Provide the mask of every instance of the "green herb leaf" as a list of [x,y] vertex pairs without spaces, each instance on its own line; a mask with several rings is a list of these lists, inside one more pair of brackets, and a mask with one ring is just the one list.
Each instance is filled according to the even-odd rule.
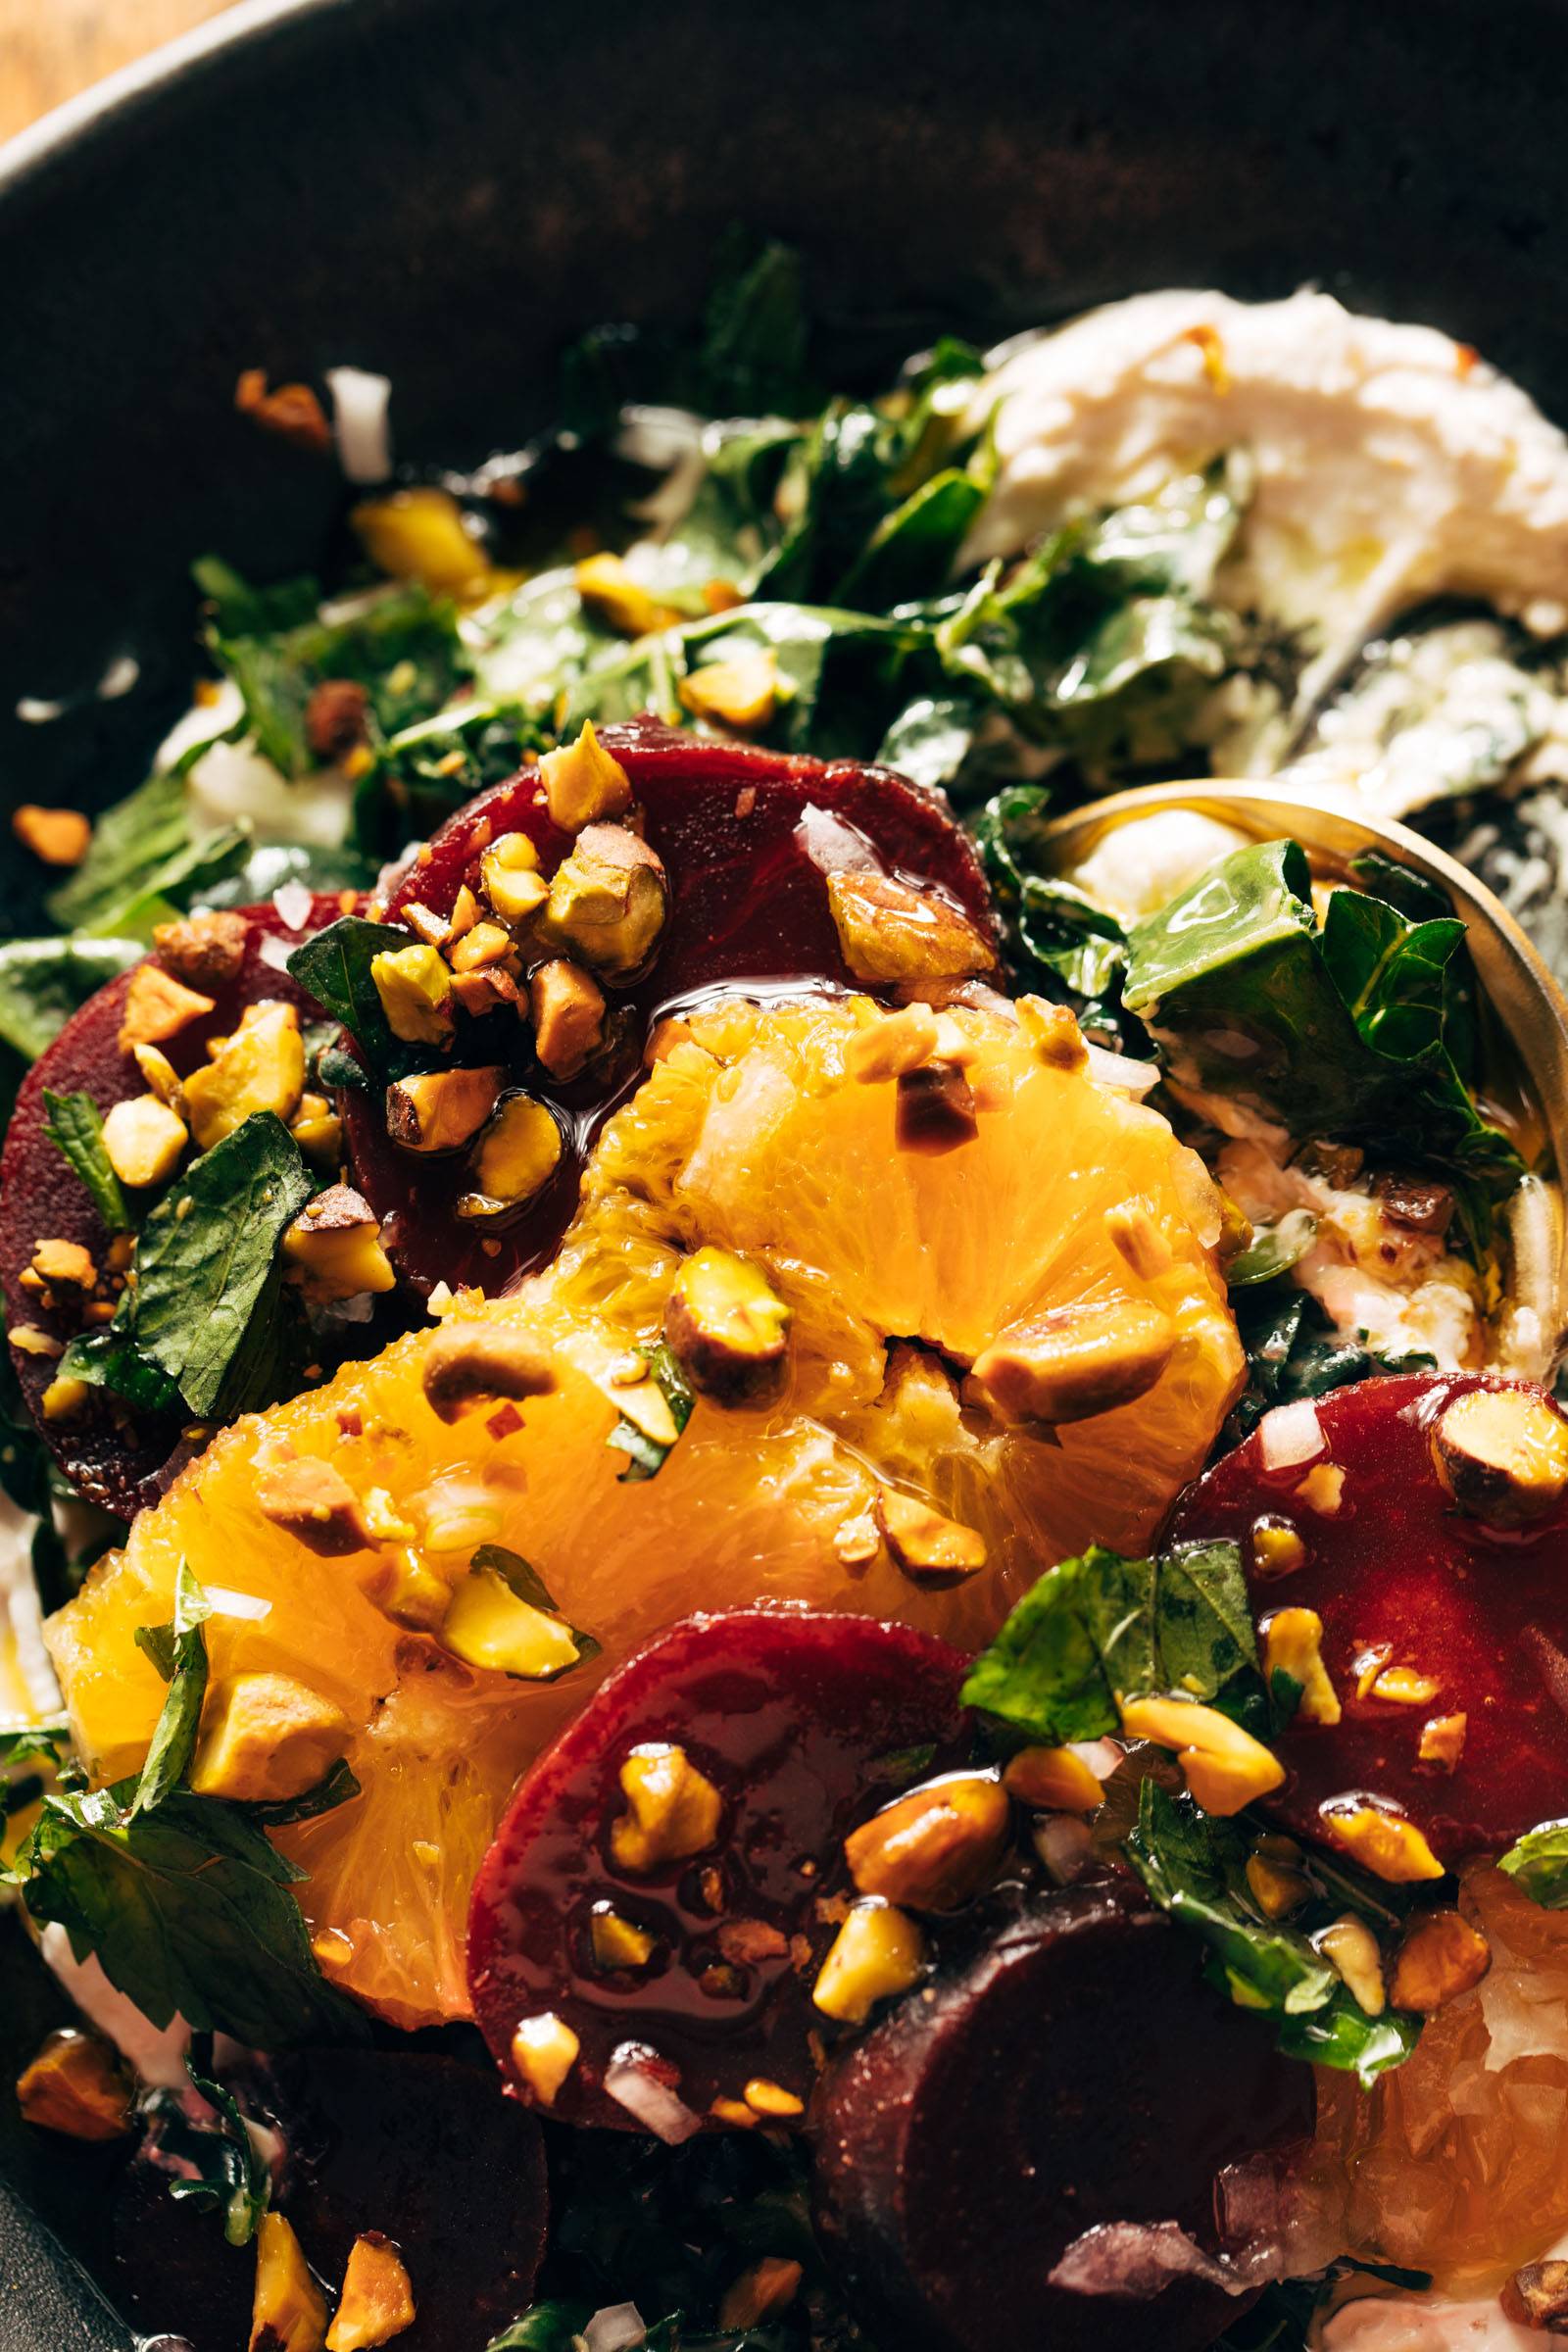
[[48,910],[62,928],[104,938],[150,939],[153,925],[175,914],[201,887],[219,878],[242,860],[249,843],[245,833],[233,827],[193,835],[187,811],[185,776],[201,755],[236,730],[220,728],[97,819],[85,858],[49,896]]
[[731,250],[728,267],[719,277],[708,303],[693,390],[693,406],[711,416],[797,415],[807,400],[806,371],[808,331],[801,258],[795,248],[770,240],[757,254],[741,256],[738,236]]
[[103,1140],[103,1122],[96,1102],[84,1091],[62,1096],[45,1089],[43,1095],[46,1116],[45,1131],[87,1191],[105,1228],[111,1233],[128,1230],[133,1223],[120,1182],[110,1162]]
[[0,1041],[30,1063],[41,1054],[73,1013],[96,991],[143,956],[143,944],[131,939],[90,938],[13,940],[0,945]]
[[50,1792],[11,1875],[34,1920],[64,1925],[77,1958],[94,1951],[111,1982],[161,2028],[177,2012],[197,2031],[222,2031],[253,2046],[271,2049],[314,2038],[358,2038],[364,2032],[363,2014],[321,1980],[291,1886],[302,1874],[273,1850],[263,1832],[233,1806],[175,1788],[152,1811],[129,1815],[134,1783],[87,1793]]
[[175,1383],[188,1408],[198,1415],[240,1408],[228,1378],[250,1340],[252,1319],[275,1306],[277,1247],[283,1231],[310,1199],[313,1187],[294,1140],[274,1113],[256,1113],[189,1166],[146,1219],[137,1249],[135,1285],[124,1332],[140,1356]]
[[1233,1291],[1271,1281],[1297,1264],[1310,1250],[1316,1239],[1317,1221],[1311,1211],[1301,1208],[1287,1211],[1275,1224],[1258,1226],[1248,1249],[1230,1262],[1226,1275],[1228,1287]]
[[[685,1431],[696,1399],[675,1355],[663,1340],[640,1348],[652,1378],[665,1401],[678,1438]],[[619,1483],[637,1483],[657,1476],[673,1447],[651,1438],[623,1414],[606,1441],[609,1447],[625,1452],[629,1458],[627,1468],[619,1474]]]
[[240,1809],[250,1821],[269,1829],[288,1826],[317,1818],[350,1800],[360,1793],[361,1785],[345,1758],[340,1758],[313,1788],[292,1798],[242,1802]]
[[527,2313],[490,2340],[485,2352],[575,2352],[594,2312],[588,2304],[561,2301],[538,2303]]
[[414,1070],[419,1057],[391,1030],[371,974],[371,962],[380,953],[397,953],[415,943],[409,931],[353,915],[340,918],[289,955],[287,968],[291,977],[351,1034],[376,1076],[390,1080]]
[[71,1735],[67,1718],[61,1714],[38,1723],[17,1724],[0,1724],[0,1775],[8,1774],[26,1764],[37,1763],[53,1768],[70,1752]]
[[156,2089],[143,2103],[172,2197],[220,2213],[226,2241],[237,2247],[250,2242],[270,2200],[270,2172],[251,2136],[237,2102],[226,2087],[201,2073],[187,2060],[191,2082],[214,2115],[212,2124],[189,2114],[187,2101],[170,2089]]
[[980,854],[1004,920],[1010,964],[1020,984],[1071,1004],[1085,1029],[1138,1050],[1144,1038],[1125,1032],[1120,1015],[1122,977],[1126,962],[1126,937],[1120,921],[1080,888],[1051,873],[1045,836],[1050,817],[1050,795],[1043,786],[1017,785],[1004,788],[983,810],[973,828]]
[[[499,1577],[520,1601],[554,1618],[571,1637],[579,1663],[588,1662],[600,1655],[603,1647],[596,1638],[568,1624],[538,1573],[526,1559],[503,1546],[486,1544],[477,1549],[469,1562],[472,1571],[489,1572]],[[558,1679],[552,1676],[531,1679]]]
[[203,1629],[211,1608],[187,1562],[181,1558],[176,1572],[173,1614],[165,1642],[153,1643],[151,1628],[136,1628],[136,1639],[170,1686],[129,1808],[129,1818],[146,1813],[164,1802],[186,1779],[195,1748],[209,1678],[209,1664]]
[[1517,1840],[1499,1859],[1497,1867],[1514,1879],[1531,1899],[1543,1907],[1553,1910],[1568,1908],[1568,1819],[1544,1822]]
[[1098,1546],[1045,1574],[1017,1603],[989,1647],[976,1658],[963,1685],[963,1699],[1029,1739],[1051,1744],[1095,1739],[1118,1729],[1121,1701],[1172,1689],[1208,1702],[1247,1677],[1254,1686],[1259,1664],[1239,1548],[1230,1544],[1178,1545],[1158,1559],[1130,1560]]

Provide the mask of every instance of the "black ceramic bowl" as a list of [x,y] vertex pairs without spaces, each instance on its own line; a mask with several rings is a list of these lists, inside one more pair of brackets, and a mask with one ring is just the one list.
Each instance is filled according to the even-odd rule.
[[[1478,345],[1560,415],[1568,405],[1568,146],[1561,133],[1568,7],[1556,0],[970,0],[960,9],[902,0],[250,0],[218,27],[63,113],[0,162],[0,792],[94,808],[125,791],[189,692],[193,557],[217,546],[258,577],[311,565],[331,533],[338,488],[327,468],[289,463],[232,414],[233,379],[248,365],[294,376],[351,361],[392,375],[397,442],[404,457],[466,462],[517,443],[548,416],[557,348],[583,325],[613,316],[682,321],[701,302],[718,238],[738,218],[804,247],[834,370],[853,379],[911,348],[936,324],[988,336],[1146,286],[1215,282],[1240,295],[1280,295],[1312,278],[1357,307],[1434,322]],[[52,2248],[37,2214],[90,2238],[91,2199],[65,2185],[12,2111],[0,2157],[0,2352],[120,2352],[131,2339]],[[22,1975],[1,1951],[0,2064],[40,2032],[47,1990]],[[126,652],[141,665],[133,692],[105,703],[90,688]],[[64,701],[69,713],[46,727],[18,720],[21,697]],[[25,884],[13,875],[0,929],[25,927]]]

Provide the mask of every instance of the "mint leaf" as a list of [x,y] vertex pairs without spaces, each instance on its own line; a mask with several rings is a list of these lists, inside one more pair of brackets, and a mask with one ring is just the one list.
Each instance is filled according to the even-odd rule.
[[63,1096],[44,1090],[43,1097],[46,1113],[45,1132],[87,1191],[105,1228],[111,1233],[128,1230],[133,1222],[120,1183],[110,1162],[104,1146],[102,1117],[91,1096],[81,1091]]
[[340,1758],[319,1782],[297,1797],[273,1800],[253,1800],[243,1802],[240,1808],[250,1821],[268,1828],[282,1827],[314,1819],[336,1808],[359,1794],[361,1786],[345,1758]]
[[249,837],[237,827],[192,835],[186,805],[185,775],[202,754],[237,731],[233,728],[218,730],[97,819],[86,858],[49,897],[47,909],[63,930],[149,940],[154,924],[175,914],[203,885],[216,881],[243,859]]
[[1568,1908],[1568,1819],[1544,1822],[1526,1834],[1498,1860],[1497,1867],[1516,1881],[1526,1894],[1541,1907],[1556,1910]]
[[[172,1622],[168,1629],[136,1628],[136,1641],[170,1685],[128,1812],[131,1819],[161,1804],[187,1777],[196,1743],[209,1678],[209,1664],[203,1628],[212,1611],[185,1559],[180,1560],[176,1573]],[[154,1632],[168,1639],[154,1642]]]
[[237,2101],[225,2086],[204,2075],[187,2059],[190,2082],[214,2114],[211,2124],[190,2112],[189,2096],[160,2087],[143,2102],[143,2111],[151,2118],[159,2167],[165,2174],[171,2196],[221,2214],[226,2242],[237,2247],[250,2242],[270,2200],[270,2172],[252,2138]]
[[199,1415],[243,1408],[225,1390],[230,1369],[250,1339],[253,1318],[268,1317],[277,1304],[276,1251],[283,1231],[310,1199],[313,1188],[298,1148],[275,1113],[260,1111],[190,1165],[146,1218],[137,1249],[136,1280],[124,1330],[140,1356],[173,1381],[190,1411]]
[[415,943],[412,932],[358,916],[344,916],[291,953],[287,966],[290,976],[352,1035],[376,1076],[390,1080],[416,1067],[419,1055],[392,1032],[370,972],[375,956],[405,950]]
[[[685,1430],[694,1408],[695,1396],[671,1348],[662,1340],[640,1348],[651,1376],[667,1405],[678,1438]],[[628,1467],[619,1474],[619,1483],[638,1483],[656,1476],[674,1447],[652,1438],[623,1414],[606,1441],[608,1446],[628,1454]]]
[[29,1062],[38,1058],[66,1022],[91,995],[143,956],[143,944],[133,939],[53,939],[12,940],[0,946],[0,1040]]

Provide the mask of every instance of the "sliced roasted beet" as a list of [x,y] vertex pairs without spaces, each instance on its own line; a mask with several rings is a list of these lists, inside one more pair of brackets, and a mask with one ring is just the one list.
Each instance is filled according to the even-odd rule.
[[[280,2063],[244,2096],[248,2108],[275,2119],[285,2153],[275,2197],[330,2298],[335,2300],[355,2236],[373,2230],[393,2239],[410,2276],[417,2318],[397,2340],[409,2352],[479,2352],[528,2303],[544,2246],[547,2205],[542,2134],[535,2121],[503,2096],[490,2072],[441,2055],[364,2051],[319,2053]],[[128,2165],[118,2196],[111,2294],[139,2328],[184,2338],[194,2352],[236,2352],[249,2338],[255,2255],[226,2244],[220,2216],[171,2196],[168,2177],[145,2147]]]
[[[102,1273],[109,1237],[88,1195],[47,1134],[44,1094],[86,1093],[105,1114],[115,1102],[149,1091],[135,1061],[118,1041],[136,965],[97,992],[71,1019],[26,1077],[20,1091],[0,1160],[0,1288],[9,1332],[29,1326],[62,1343],[83,1324],[81,1296],[65,1284],[44,1298],[22,1283],[39,1239],[60,1239],[84,1247]],[[43,1423],[37,1405],[55,1371],[52,1356],[27,1352],[13,1342],[11,1353],[25,1403],[65,1473],[85,1496],[125,1517],[156,1498],[182,1447],[178,1414],[143,1415],[134,1426],[99,1410],[78,1423]],[[318,896],[299,932],[287,926],[272,902],[232,911],[246,929],[238,968],[227,974],[189,967],[198,993],[213,1000],[213,1008],[159,1045],[181,1078],[206,1060],[206,1040],[233,1031],[246,1007],[269,998],[293,1003],[304,1020],[320,1020],[320,1009],[268,955],[268,943],[294,943],[346,911],[342,897]]]
[[[836,2062],[821,2086],[816,2173],[822,2243],[850,2297],[876,2340],[922,2352],[1185,2352],[1209,2343],[1250,2299],[1201,2275],[1205,2258],[1244,2251],[1216,2237],[1216,2180],[1225,2168],[1310,2133],[1314,2106],[1310,2071],[1275,2055],[1268,2034],[1202,1983],[1195,1946],[1127,1886],[1070,1888],[1006,1926],[975,1959],[896,2008]],[[1071,2248],[1072,2286],[1052,2277]]]
[[1269,1807],[1298,1834],[1322,1838],[1321,1805],[1362,1792],[1407,1813],[1443,1862],[1504,1846],[1537,1822],[1568,1813],[1568,1496],[1560,1465],[1537,1462],[1523,1494],[1489,1490],[1484,1465],[1441,1476],[1434,1440],[1450,1406],[1477,1392],[1521,1399],[1520,1409],[1544,1415],[1550,1453],[1561,1420],[1540,1392],[1485,1375],[1408,1376],[1370,1380],[1272,1418],[1197,1483],[1178,1506],[1171,1532],[1178,1539],[1229,1537],[1242,1545],[1258,1621],[1289,1608],[1315,1612],[1322,1622],[1321,1654],[1341,1711],[1338,1723],[1311,1722],[1303,1705],[1277,1745],[1291,1775]]
[[[472,1184],[462,1155],[446,1161],[416,1157],[390,1144],[379,1096],[346,1095],[344,1108],[356,1179],[383,1220],[388,1246],[404,1273],[421,1288],[470,1281],[492,1291],[551,1253],[574,1205],[580,1152],[595,1119],[634,1074],[648,1028],[661,1009],[723,982],[850,981],[829,908],[825,871],[857,858],[944,894],[993,941],[988,891],[972,845],[940,797],[886,769],[807,759],[698,739],[648,721],[605,730],[600,740],[627,770],[649,843],[662,859],[671,892],[670,913],[652,968],[636,986],[612,999],[627,1016],[621,1054],[593,1074],[563,1084],[542,1079],[514,1013],[471,1024],[472,1060],[514,1059],[526,1084],[563,1105],[578,1142],[547,1195],[512,1227],[483,1238],[456,1216],[455,1202]],[[548,875],[571,848],[571,838],[551,823],[535,771],[526,768],[454,815],[400,879],[388,902],[389,921],[415,903],[445,918],[464,884],[476,885],[482,849],[503,834],[521,831],[532,839]]]
[[[520,2020],[556,2015],[577,2035],[581,2049],[551,2109],[566,2122],[658,2130],[673,2139],[714,2122],[712,2101],[740,2102],[750,2082],[774,2083],[804,2105],[814,2087],[812,1984],[850,1889],[842,1849],[846,1833],[919,1773],[926,1751],[938,1771],[967,1751],[967,1719],[956,1698],[964,1662],[949,1645],[902,1625],[779,1608],[693,1618],[671,1629],[612,1676],[524,1778],[477,1878],[470,1922],[469,1973],[476,2017],[511,2083],[522,2090],[512,2048]],[[719,1795],[717,1830],[686,1857],[647,1868],[619,1867],[611,1850],[629,1808],[620,1774],[638,1750],[674,1745]],[[595,1966],[594,1922],[612,1918],[654,1939],[642,1965]],[[622,2099],[605,2089],[612,2069]]]

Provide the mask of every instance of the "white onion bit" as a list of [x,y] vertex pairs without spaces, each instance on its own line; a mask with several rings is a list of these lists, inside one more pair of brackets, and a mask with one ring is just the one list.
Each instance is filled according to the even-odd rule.
[[635,2304],[629,2303],[604,2307],[594,2313],[584,2328],[582,2339],[590,2352],[627,2352],[627,2348],[644,2344],[646,2340],[646,2327]]
[[326,370],[325,379],[333,402],[335,433],[341,468],[347,479],[357,484],[373,484],[385,481],[393,469],[389,422],[390,378],[348,366]]
[[283,973],[287,970],[289,957],[294,952],[294,946],[287,940],[270,936],[262,939],[258,948],[259,960],[270,968]]
[[1087,1042],[1088,1070],[1091,1077],[1101,1083],[1140,1099],[1152,1090],[1159,1077],[1158,1067],[1109,1051]]
[[273,895],[272,903],[279,918],[288,930],[295,933],[302,931],[310,921],[314,904],[314,895],[304,882],[291,878],[280,885]]
[[1261,1457],[1264,1469],[1281,1469],[1315,1459],[1326,1450],[1326,1444],[1314,1402],[1307,1398],[1270,1409],[1257,1425]]
[[1033,1841],[1040,1859],[1054,1883],[1058,1886],[1070,1885],[1081,1875],[1093,1857],[1093,1838],[1087,1823],[1072,1815],[1051,1814],[1038,1821],[1032,1832]]
[[702,2119],[651,2071],[634,2044],[619,2046],[605,2073],[603,2089],[647,2130],[669,2145],[680,2145],[702,2129]]
[[214,1614],[239,1619],[260,1621],[270,1615],[273,1604],[264,1597],[210,1584],[203,1587],[206,1598]]

